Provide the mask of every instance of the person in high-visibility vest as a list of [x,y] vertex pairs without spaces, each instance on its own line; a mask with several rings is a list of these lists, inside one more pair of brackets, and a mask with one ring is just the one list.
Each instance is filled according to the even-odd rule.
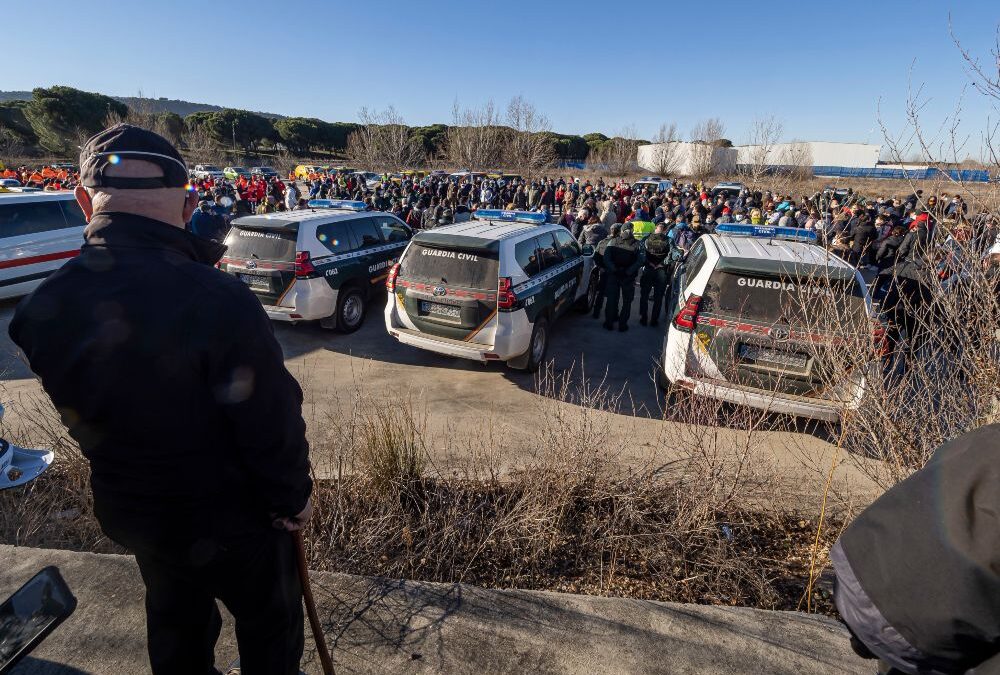
[[629,222],[631,222],[633,229],[633,235],[636,239],[641,241],[654,232],[656,225],[652,221],[644,220],[634,220]]

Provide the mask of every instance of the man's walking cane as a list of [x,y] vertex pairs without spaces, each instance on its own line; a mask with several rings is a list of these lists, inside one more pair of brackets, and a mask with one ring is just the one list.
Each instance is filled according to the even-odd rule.
[[307,613],[323,671],[324,675],[334,675],[334,669],[332,661],[318,617],[309,579],[308,568],[306,562],[305,550],[301,529],[292,532],[295,543],[299,574]]

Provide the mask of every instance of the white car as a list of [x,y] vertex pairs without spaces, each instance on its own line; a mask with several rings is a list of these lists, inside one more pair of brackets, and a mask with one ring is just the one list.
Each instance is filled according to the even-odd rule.
[[197,164],[191,172],[194,178],[199,179],[203,179],[210,178],[214,180],[220,180],[225,178],[224,172],[215,165],[207,164]]
[[364,183],[366,189],[373,190],[381,185],[382,181],[381,175],[373,172],[365,172],[359,171],[354,173],[355,176]]
[[22,187],[21,181],[11,178],[0,178],[0,187],[5,188],[18,188]]
[[70,192],[39,192],[27,193],[0,193],[0,299],[18,297],[30,293],[46,278],[62,266],[66,261],[79,254],[86,222],[82,211]]
[[417,232],[389,275],[385,319],[387,331],[403,344],[446,355],[487,363],[491,361],[503,361],[513,368],[535,371],[544,361],[553,324],[573,307],[586,312],[594,307],[597,285],[591,282],[594,261],[591,247],[581,248],[565,227],[547,222],[544,214],[518,211],[479,210],[474,220]]
[[[845,410],[857,409],[865,389],[864,367],[859,367],[835,382],[829,374],[823,351],[836,348],[839,337],[849,330],[879,331],[866,285],[858,270],[815,244],[815,234],[800,229],[730,224],[718,226],[716,233],[701,236],[675,271],[667,310],[673,317],[664,338],[658,384],[674,394],[682,391],[785,414],[836,422]],[[839,325],[828,325],[835,314]],[[827,314],[819,307],[837,309]]]
[[651,190],[654,194],[668,191],[673,188],[673,181],[650,176],[641,178],[632,185],[633,192],[637,193],[647,189]]
[[714,198],[724,193],[728,199],[732,199],[738,197],[741,192],[745,189],[745,185],[738,182],[721,182],[711,189],[711,197]]
[[246,283],[261,301],[267,314],[272,320],[295,323],[319,319],[322,326],[347,333],[360,329],[372,301],[380,295],[389,272],[413,234],[408,226],[391,214],[366,210],[365,202],[335,200],[311,200],[309,210],[295,210],[235,219],[225,241],[227,250],[219,265],[221,269]]

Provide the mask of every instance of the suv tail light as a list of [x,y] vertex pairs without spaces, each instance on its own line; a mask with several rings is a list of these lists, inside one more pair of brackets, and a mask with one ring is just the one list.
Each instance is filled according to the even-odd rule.
[[395,263],[390,270],[386,280],[386,287],[389,293],[393,293],[395,290],[396,280],[397,280],[400,268],[400,263]]
[[876,352],[879,357],[885,357],[891,352],[886,326],[881,321],[875,320],[873,326],[872,336]]
[[701,300],[701,296],[695,295],[691,295],[675,317],[673,323],[676,328],[684,332],[690,332],[694,330]]
[[309,251],[297,251],[294,265],[294,271],[295,277],[304,279],[313,278],[317,276],[316,270],[311,261]]
[[497,303],[498,309],[512,309],[517,301],[516,296],[511,287],[511,278],[507,277],[499,277]]

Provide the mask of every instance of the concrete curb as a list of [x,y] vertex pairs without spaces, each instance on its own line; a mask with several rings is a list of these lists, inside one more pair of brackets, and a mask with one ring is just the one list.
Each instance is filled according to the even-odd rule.
[[[329,573],[314,573],[313,586],[338,673],[789,673],[872,673],[875,667],[852,654],[845,630],[833,620],[814,615],[517,590],[496,591],[463,584],[447,584],[380,579]],[[142,583],[131,556],[102,555],[0,545],[0,596],[10,593],[45,565],[57,565],[79,600],[79,608],[15,673],[19,675],[111,675],[147,673]],[[221,668],[237,655],[229,617],[217,650],[217,663]],[[307,650],[302,669],[309,674],[320,672],[307,630]]]

